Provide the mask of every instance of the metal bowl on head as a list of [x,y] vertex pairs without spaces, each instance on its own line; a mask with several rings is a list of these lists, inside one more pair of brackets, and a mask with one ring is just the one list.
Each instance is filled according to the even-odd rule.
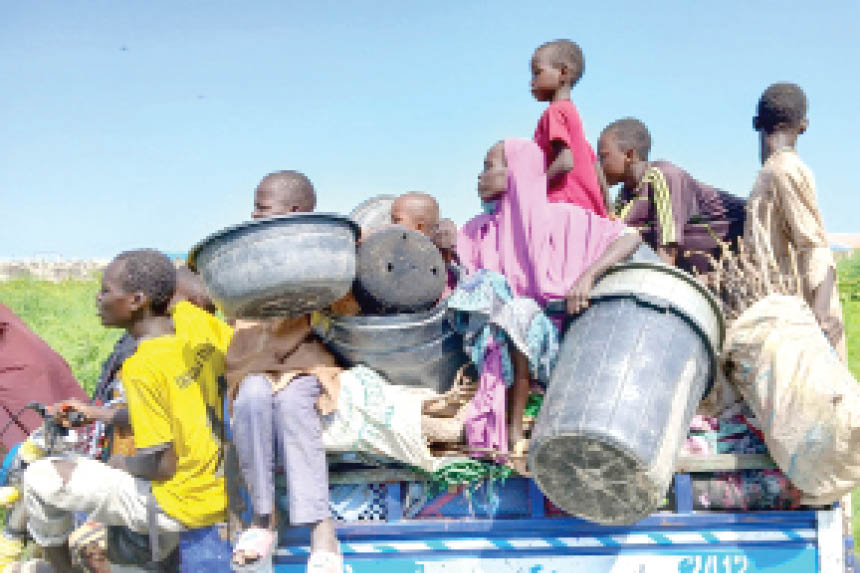
[[356,242],[359,232],[358,225],[345,216],[325,213],[298,213],[250,221],[218,231],[197,244],[188,255],[188,266],[199,272],[214,301],[229,318],[263,318],[296,316],[324,308],[348,293],[355,277],[356,261]]

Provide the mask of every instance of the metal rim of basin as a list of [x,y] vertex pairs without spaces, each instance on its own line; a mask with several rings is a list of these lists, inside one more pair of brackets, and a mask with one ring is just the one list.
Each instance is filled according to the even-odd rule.
[[186,263],[191,270],[196,271],[196,258],[199,252],[216,241],[236,232],[255,227],[272,226],[289,222],[297,224],[318,223],[325,222],[338,224],[347,227],[353,232],[354,238],[358,239],[360,232],[360,227],[356,222],[345,216],[335,213],[296,213],[247,221],[224,228],[211,234],[204,239],[195,244],[189,252]]

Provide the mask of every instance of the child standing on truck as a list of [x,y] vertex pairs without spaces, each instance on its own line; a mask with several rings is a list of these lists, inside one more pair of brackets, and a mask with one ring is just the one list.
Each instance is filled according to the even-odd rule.
[[[228,399],[232,404],[234,443],[240,466],[253,506],[253,523],[241,535],[234,546],[233,565],[236,569],[256,566],[270,557],[277,541],[274,494],[275,448],[281,446],[289,495],[289,516],[291,525],[311,527],[311,551],[307,570],[322,573],[341,573],[343,566],[329,506],[328,469],[322,438],[322,427],[319,414],[330,412],[337,396],[337,369],[333,357],[312,332],[309,314],[294,318],[259,321],[237,320],[235,333],[227,355]],[[282,171],[267,176],[256,189],[254,219],[312,211],[316,203],[316,193],[311,183],[303,174],[293,171]]]
[[[189,528],[205,527],[225,521],[227,502],[221,468],[221,444],[212,416],[212,404],[207,403],[205,388],[216,386],[214,369],[207,367],[186,339],[177,336],[168,308],[175,286],[175,269],[171,260],[155,250],[121,252],[106,268],[97,302],[103,325],[124,328],[137,342],[137,351],[123,363],[121,372],[137,454],[130,456],[114,454],[106,464],[92,459],[42,459],[30,465],[24,476],[24,498],[29,515],[28,528],[35,541],[44,547],[46,556],[58,572],[72,570],[67,540],[74,527],[73,512],[83,512],[99,523],[124,526],[141,533],[152,530],[177,533]],[[163,558],[173,547],[163,547],[157,558]]]
[[555,40],[542,45],[535,50],[531,60],[531,91],[536,100],[550,103],[539,121],[533,138],[544,154],[548,197],[550,202],[563,202],[573,204],[604,217],[608,215],[606,201],[600,186],[595,164],[596,156],[585,136],[581,119],[570,97],[570,90],[580,79],[584,71],[584,59],[580,46],[569,40]]
[[768,87],[759,99],[753,125],[759,136],[760,159],[762,166],[747,202],[747,216],[744,233],[745,244],[756,254],[762,263],[773,261],[788,277],[797,272],[806,301],[810,306],[827,338],[844,361],[846,354],[843,319],[836,278],[836,267],[818,207],[816,186],[812,172],[800,158],[796,150],[797,137],[806,131],[808,125],[806,96],[800,87],[792,83],[776,83]]
[[[718,258],[720,251],[716,239],[732,244],[742,235],[745,212],[745,200],[696,180],[685,171],[666,161],[649,161],[651,137],[646,125],[636,118],[624,118],[611,123],[602,131],[598,145],[599,160],[608,185],[624,184],[618,196],[619,211],[617,215],[629,225],[639,228],[644,233],[645,238],[665,262],[690,270],[696,260],[683,256],[687,250],[706,251]],[[695,221],[709,225],[706,237],[691,237],[684,231],[688,224]],[[700,271],[711,270],[703,266]]]

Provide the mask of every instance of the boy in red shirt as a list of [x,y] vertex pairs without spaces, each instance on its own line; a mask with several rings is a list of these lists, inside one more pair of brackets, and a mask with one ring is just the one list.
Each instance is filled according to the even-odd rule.
[[531,62],[532,77],[531,84],[532,95],[539,101],[551,103],[540,118],[534,134],[534,140],[544,153],[548,186],[548,198],[550,202],[564,202],[574,204],[604,217],[608,215],[605,197],[599,182],[595,164],[596,155],[585,137],[581,120],[575,106],[570,99],[570,91],[582,76],[584,69],[584,60],[581,50],[577,44],[569,40],[557,40],[540,45],[534,53]]

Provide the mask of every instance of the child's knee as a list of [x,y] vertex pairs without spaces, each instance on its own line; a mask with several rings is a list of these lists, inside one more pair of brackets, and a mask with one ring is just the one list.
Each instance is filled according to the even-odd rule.
[[270,381],[264,375],[250,375],[245,378],[239,387],[234,404],[234,411],[248,411],[255,413],[266,407],[271,408],[272,394],[272,387]]
[[68,482],[75,467],[75,463],[67,460],[41,459],[31,464],[27,469],[24,475],[23,482],[25,493],[29,492],[43,499],[64,487]]

